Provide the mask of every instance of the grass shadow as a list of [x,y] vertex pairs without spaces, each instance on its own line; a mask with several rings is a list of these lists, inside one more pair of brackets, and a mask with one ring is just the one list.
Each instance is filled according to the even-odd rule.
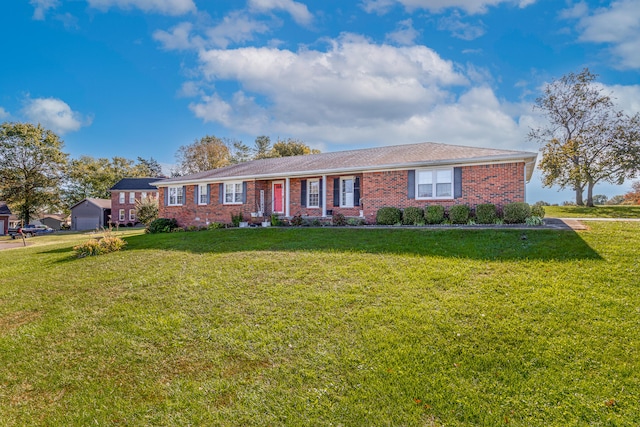
[[221,253],[255,251],[310,251],[414,254],[420,256],[435,256],[489,260],[505,259],[554,260],[601,259],[600,255],[595,251],[574,231],[539,229],[518,230],[508,229],[400,229],[386,228],[382,229],[360,228],[254,228],[250,229],[233,229],[132,236],[127,238],[127,250],[161,249],[199,253]]

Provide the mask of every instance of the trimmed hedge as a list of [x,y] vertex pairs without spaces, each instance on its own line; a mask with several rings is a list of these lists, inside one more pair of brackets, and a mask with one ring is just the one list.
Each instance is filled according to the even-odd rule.
[[497,219],[498,219],[497,210],[495,205],[490,203],[485,204],[481,204],[477,205],[475,210],[476,214],[476,222],[480,224],[494,224]]
[[503,207],[503,219],[505,223],[510,224],[514,224],[525,223],[526,219],[531,216],[531,208],[528,203],[522,202],[515,202],[507,204]]
[[439,224],[444,221],[445,213],[445,207],[438,205],[428,206],[425,210],[425,221],[429,224]]
[[531,207],[531,215],[534,216],[542,218],[546,217],[545,216],[545,209],[543,205],[534,205],[532,206]]
[[394,225],[402,222],[402,213],[400,209],[393,207],[383,207],[378,210],[376,214],[376,223],[382,225]]
[[424,222],[424,209],[417,207],[408,207],[404,209],[402,220],[402,225],[417,225]]
[[454,224],[465,224],[468,222],[470,214],[470,207],[466,205],[453,205],[449,210],[449,220]]
[[172,218],[171,219],[167,218],[158,218],[150,223],[147,228],[147,232],[151,233],[172,232],[175,229],[179,228],[176,219]]

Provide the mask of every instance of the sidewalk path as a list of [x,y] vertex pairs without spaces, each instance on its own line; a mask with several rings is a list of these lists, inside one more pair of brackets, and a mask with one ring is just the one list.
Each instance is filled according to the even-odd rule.
[[565,218],[545,217],[545,223],[549,228],[578,230],[588,230],[588,227],[581,222],[597,221],[614,222],[640,222],[640,218],[596,218],[592,217],[582,218]]

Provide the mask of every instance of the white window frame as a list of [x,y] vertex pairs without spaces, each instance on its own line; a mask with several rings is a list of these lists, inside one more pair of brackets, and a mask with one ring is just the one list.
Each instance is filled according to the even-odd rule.
[[125,192],[121,192],[123,191],[119,192],[119,202],[120,204],[124,204],[125,202],[125,196],[126,198]]
[[135,192],[129,192],[129,204],[135,204]]
[[143,200],[147,198],[147,192],[141,192],[141,200]]
[[[355,199],[355,177],[352,176],[348,177],[340,177],[340,207],[347,208],[353,208]],[[345,193],[345,181],[351,181],[351,185],[350,200],[347,199],[349,193]]]
[[119,221],[125,221],[125,209],[119,209]]
[[[224,182],[224,195],[223,204],[228,205],[238,205],[243,204],[243,181]],[[230,201],[229,198],[230,195]]]
[[167,186],[168,198],[168,206],[182,206],[184,201],[183,186]]
[[[320,180],[318,179],[307,180],[307,208],[320,208],[320,196],[321,198],[320,189]],[[312,204],[312,196],[317,196],[317,202]],[[312,194],[312,187],[316,190]]]
[[135,209],[129,209],[129,221],[134,221],[136,220]]
[[[453,168],[430,168],[426,169],[422,169],[416,170],[415,181],[415,194],[417,200],[447,200],[454,199],[454,172]],[[438,195],[438,184],[449,184],[450,194],[448,195]],[[432,196],[420,196],[420,190],[419,192],[420,185],[431,185],[431,192]],[[430,173],[431,183],[429,184],[420,184],[421,180],[421,175],[426,175]],[[441,174],[445,172],[449,174],[450,180],[448,181],[443,180],[439,181],[439,172]]]
[[208,185],[206,184],[199,184],[198,187],[198,205],[205,205],[207,204],[208,192]]

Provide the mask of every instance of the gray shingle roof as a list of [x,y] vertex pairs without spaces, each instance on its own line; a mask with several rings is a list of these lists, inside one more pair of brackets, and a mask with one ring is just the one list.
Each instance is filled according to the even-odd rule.
[[11,215],[11,212],[9,208],[6,203],[7,202],[1,201],[0,202],[0,215]]
[[77,206],[86,201],[87,201],[103,209],[111,209],[111,200],[109,199],[87,198],[85,198],[71,207],[71,209],[72,209]]
[[128,190],[151,191],[155,191],[158,189],[150,183],[155,182],[163,178],[155,177],[144,177],[142,178],[123,178],[110,188],[110,191],[117,190]]
[[198,173],[155,182],[156,185],[164,185],[194,182],[217,181],[236,179],[269,179],[267,178],[343,173],[385,169],[398,169],[416,167],[473,163],[489,163],[503,161],[524,161],[528,164],[527,173],[529,179],[538,153],[462,146],[437,143],[412,144],[381,147],[298,156],[256,160]]

